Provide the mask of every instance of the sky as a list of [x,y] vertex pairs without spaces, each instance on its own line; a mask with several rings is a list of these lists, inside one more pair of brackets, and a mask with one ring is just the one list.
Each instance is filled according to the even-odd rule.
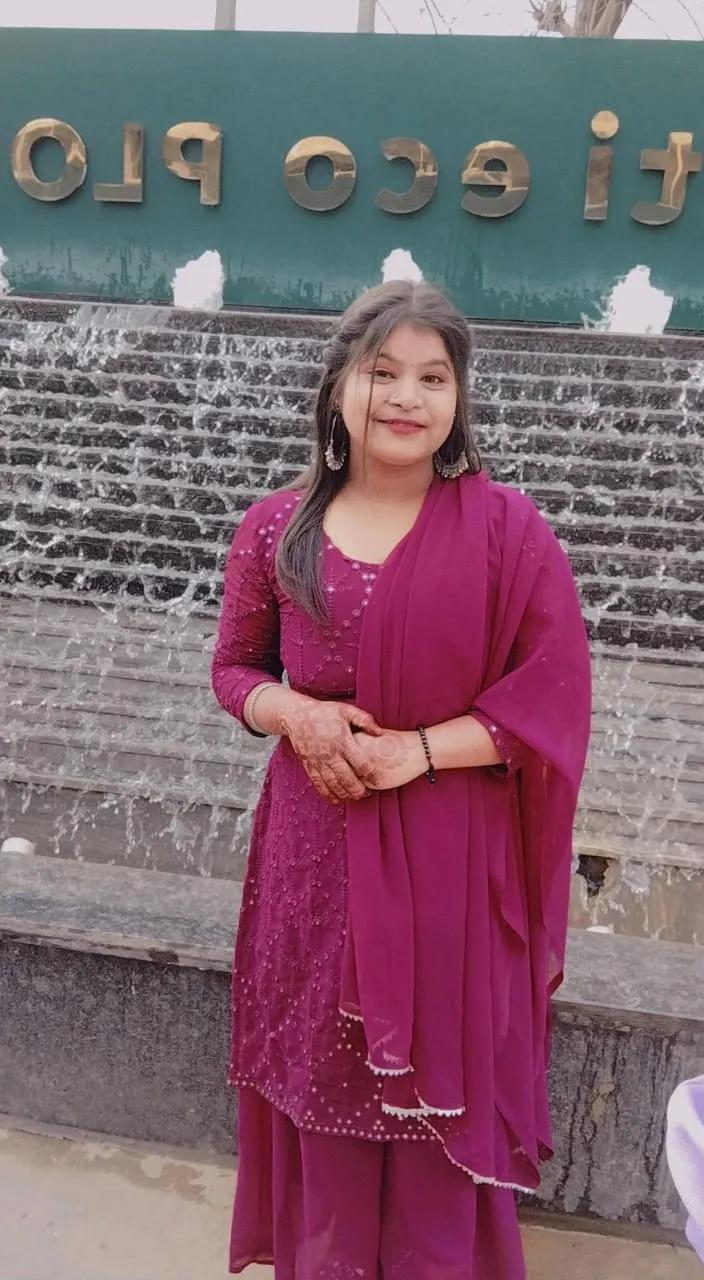
[[[100,27],[208,29],[214,26],[216,0],[0,0],[0,26]],[[268,30],[354,31],[356,27],[357,0],[237,0],[237,26],[245,30]],[[698,39],[704,35],[704,0],[636,0],[621,30],[623,38]],[[437,6],[446,19],[454,20],[454,29],[460,34],[527,34],[532,28],[529,0],[437,0]],[[378,31],[433,32],[428,10],[432,7],[417,0],[380,0]]]

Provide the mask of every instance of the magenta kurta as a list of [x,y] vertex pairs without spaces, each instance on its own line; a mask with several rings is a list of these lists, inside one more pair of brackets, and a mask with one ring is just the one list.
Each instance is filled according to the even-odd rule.
[[[339,1014],[342,958],[347,918],[347,863],[345,810],[320,797],[285,739],[280,740],[272,753],[255,816],[239,923],[233,980],[233,1027],[230,1084],[255,1089],[303,1129],[383,1140],[390,1138],[433,1139],[422,1124],[381,1114],[381,1080],[368,1070],[362,1025]],[[292,689],[322,699],[355,700],[357,657],[363,617],[380,568],[349,559],[324,538],[323,576],[333,624],[326,634],[286,597],[275,580],[274,563],[277,542],[298,500],[297,493],[276,493],[250,508],[239,527],[226,564],[224,607],[213,664],[213,683],[220,705],[241,721],[247,695],[264,679],[279,679],[284,668]],[[521,742],[497,729],[493,732],[509,770],[519,764]]]
[[305,1132],[375,1139],[440,1139],[449,1158],[480,1181],[531,1188],[539,1184],[538,1159],[549,1151],[546,1084],[547,996],[559,981],[565,932],[572,819],[586,751],[589,714],[589,651],[568,561],[530,500],[481,476],[432,484],[417,523],[381,568],[350,560],[324,539],[320,554],[331,625],[321,629],[281,591],[275,575],[275,548],[298,499],[294,493],[274,494],[249,510],[238,531],[226,565],[224,606],[213,665],[213,686],[221,704],[238,719],[253,687],[286,671],[292,689],[317,697],[356,700],[385,727],[406,729],[472,712],[490,729],[507,767],[497,770],[448,770],[431,789],[423,779],[342,809],[320,798],[285,738],[274,749],[255,818],[235,956],[231,1083],[260,1094]]
[[[271,757],[255,818],[239,923],[233,980],[233,1027],[230,1084],[254,1088],[303,1129],[381,1139],[405,1133],[425,1138],[422,1126],[382,1118],[379,1102],[382,1084],[365,1067],[366,1051],[362,1027],[339,1014],[342,955],[347,915],[347,872],[344,810],[320,797],[285,739],[280,740]],[[280,678],[283,666],[292,689],[318,698],[355,700],[357,654],[362,620],[379,568],[347,559],[325,538],[324,577],[333,626],[326,635],[281,592],[274,575],[275,548],[298,499],[296,493],[274,494],[248,510],[237,533],[226,566],[225,606],[214,660],[214,687],[221,705],[240,720],[248,693],[265,678]]]

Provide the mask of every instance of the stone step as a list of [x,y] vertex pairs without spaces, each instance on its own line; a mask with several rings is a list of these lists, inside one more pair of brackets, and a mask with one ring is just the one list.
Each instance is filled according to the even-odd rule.
[[[240,438],[237,449],[209,451],[206,439],[169,439],[162,448],[157,435],[140,441],[138,436],[121,448],[112,448],[96,437],[88,448],[54,441],[27,439],[22,432],[0,444],[0,484],[5,477],[11,492],[13,477],[27,468],[40,470],[43,476],[64,476],[68,481],[123,477],[137,488],[153,479],[208,486],[225,491],[241,482],[238,471],[244,468],[258,488],[266,489],[275,477],[280,485],[293,484],[300,475],[310,451],[305,443],[286,445],[274,460],[263,442],[250,448],[250,440]],[[670,489],[681,500],[704,494],[704,482],[697,470],[703,448],[679,441],[642,452],[628,444],[611,449],[597,441],[580,441],[577,449],[571,441],[555,442],[543,435],[537,442],[524,432],[521,442],[499,432],[483,446],[483,462],[490,472],[505,482],[530,489],[533,485],[553,481],[580,489],[611,490],[626,486],[645,494]]]
[[[231,335],[275,339],[284,336],[320,342],[327,341],[335,321],[329,316],[226,310],[216,313],[178,310],[166,305],[76,302],[58,299],[29,299],[14,296],[3,301],[2,322],[34,324],[40,332],[67,325],[80,333],[90,326],[91,333],[129,329],[147,332],[167,332],[195,337]],[[691,362],[704,358],[704,344],[700,336],[670,333],[662,337],[611,334],[593,329],[563,329],[547,326],[475,325],[476,343],[488,349],[511,350],[515,348],[553,352],[589,350],[600,353],[676,359]]]
[[[278,355],[272,339],[250,338],[245,349],[240,339],[235,347],[225,334],[177,333],[167,330],[84,330],[71,349],[67,347],[66,333],[50,334],[42,346],[27,350],[25,325],[0,321],[0,361],[8,366],[32,368],[50,363],[56,369],[102,370],[107,373],[136,370],[147,373],[180,371],[183,377],[209,377],[225,371],[230,379],[246,383],[270,381],[273,375],[288,385],[316,387],[320,378],[320,343],[309,341],[303,349],[295,338],[290,338],[287,347]],[[509,349],[483,346],[485,331],[475,330],[474,368],[478,374],[494,377],[502,374],[594,382],[665,383],[676,385],[691,381],[698,367],[689,360],[657,359],[644,354],[627,356],[590,350],[591,337],[578,351],[556,351]]]
[[[201,572],[219,575],[232,532],[231,528],[218,530],[221,536],[217,543],[202,539],[202,530],[194,540],[174,542],[165,536],[130,536],[132,527],[105,528],[101,515],[92,527],[90,518],[76,511],[73,528],[44,528],[29,519],[23,521],[19,532],[10,526],[0,527],[0,547],[4,548],[6,565],[41,554],[50,560],[79,560],[89,565],[98,563],[125,566],[137,565],[158,570],[178,570],[192,576]],[[583,589],[594,580],[605,589],[614,584],[620,586],[624,579],[656,596],[662,592],[673,593],[687,585],[696,595],[704,575],[704,558],[700,552],[685,558],[679,543],[669,555],[664,548],[635,546],[595,547],[589,543],[584,549],[579,540],[573,548],[565,538],[573,570]],[[117,540],[114,535],[118,530],[123,535]],[[673,542],[673,533],[670,529],[668,541]]]
[[[134,476],[114,478],[98,470],[81,470],[77,459],[67,468],[60,464],[37,467],[37,454],[22,464],[0,466],[0,495],[32,501],[39,506],[57,501],[75,502],[172,510],[179,506],[189,514],[232,514],[235,518],[271,489],[295,482],[301,470],[274,457],[264,466],[250,460],[241,470],[199,462],[184,470],[168,459],[156,460]],[[613,519],[623,515],[650,521],[667,515],[684,524],[699,521],[704,508],[699,475],[678,489],[675,483],[677,469],[670,467],[651,474],[648,484],[630,490],[624,487],[628,471],[638,471],[637,463],[613,466],[591,463],[600,478],[599,486],[590,485],[583,461],[570,464],[536,458],[515,461],[510,458],[497,459],[494,479],[524,487],[550,521],[554,514],[607,515]]]
[[[80,508],[45,501],[43,494],[41,503],[0,497],[0,522],[19,536],[22,529],[40,532],[43,538],[60,535],[63,530],[120,535],[139,535],[148,540],[210,547],[215,540],[222,552],[228,546],[238,519],[235,514],[197,514],[140,507],[136,511],[119,506],[86,502]],[[615,516],[591,516],[583,511],[575,511],[571,518],[561,496],[562,513],[552,517],[551,524],[559,539],[570,548],[584,548],[584,554],[602,554],[615,562],[622,554],[634,566],[653,562],[668,569],[672,554],[687,553],[687,563],[695,565],[702,554],[696,507],[689,521],[677,523],[676,516],[683,509],[673,502],[670,518]],[[573,500],[577,505],[580,495],[574,494]],[[684,503],[684,515],[690,514]]]
[[[41,506],[20,500],[0,499],[0,524],[5,525],[3,532],[26,530],[41,533],[40,546],[47,536],[59,536],[65,530],[124,536],[139,535],[146,540],[210,547],[215,540],[222,554],[232,538],[238,517],[231,515],[190,515],[184,512],[140,508],[137,512],[125,507],[85,505],[80,508],[42,502]],[[668,571],[672,556],[688,552],[686,562],[695,567],[701,555],[701,533],[694,521],[679,524],[674,520],[635,518],[622,517],[619,523],[604,516],[590,516],[580,513],[578,520],[565,511],[562,517],[553,517],[550,522],[559,539],[576,555],[584,548],[585,557],[594,554],[616,563],[620,557],[626,557],[635,570],[639,564],[657,563]]]
[[[603,379],[620,382],[650,382],[678,384],[689,381],[697,374],[699,360],[656,358],[648,355],[648,345],[644,346],[638,354],[619,354],[615,351],[601,351],[594,348],[592,334],[577,350],[547,350],[544,343],[542,348],[515,347],[507,349],[485,345],[485,331],[479,331],[475,336],[473,365],[479,372],[494,376],[502,374],[574,379],[591,381]],[[700,359],[704,373],[704,343],[701,343]],[[546,335],[546,343],[551,339]]]
[[[76,565],[55,573],[48,565],[29,576],[22,566],[0,575],[0,598],[12,596],[34,607],[48,598],[53,604],[73,604],[79,594],[88,594],[98,607],[121,610],[141,603],[154,616],[179,616],[188,610],[196,619],[215,616],[219,608],[219,596],[208,583],[189,583],[185,576],[180,582],[177,573],[160,579],[155,573],[145,583],[141,577],[119,577],[103,570],[86,573],[84,565]],[[616,609],[605,613],[602,607],[585,605],[583,610],[586,624],[594,648],[609,653],[637,651],[644,660],[666,658],[674,652],[684,660],[696,661],[704,643],[704,624],[685,619],[652,620],[649,614],[639,619]]]
[[[141,334],[116,336],[107,331],[98,342],[91,333],[68,349],[65,340],[26,346],[26,331],[18,326],[15,338],[3,337],[0,327],[0,370],[19,374],[39,371],[48,376],[70,372],[125,377],[140,375],[158,378],[174,377],[195,387],[225,381],[231,390],[273,384],[289,390],[316,389],[320,381],[320,348],[304,353],[292,342],[290,349],[276,355],[269,341],[258,359],[258,339],[252,339],[245,353],[240,346],[215,348],[213,339],[194,338],[192,351],[174,347],[172,335],[158,332],[146,350]],[[702,389],[691,365],[681,362],[592,355],[547,354],[525,351],[500,352],[480,349],[475,354],[472,387],[474,400],[521,400],[536,387],[539,399],[584,405],[588,411],[613,403],[622,406],[650,406],[665,410],[701,408]],[[314,359],[301,359],[304,354],[314,355]]]
[[175,792],[162,798],[133,793],[124,785],[111,787],[110,778],[92,789],[90,780],[62,778],[59,786],[55,773],[43,779],[35,775],[30,779],[6,780],[0,784],[0,839],[14,835],[29,841],[40,855],[83,863],[133,867],[142,870],[183,874],[199,878],[243,881],[251,831],[251,811],[222,804],[211,804],[191,794]]
[[[131,611],[100,614],[91,606],[59,606],[16,599],[8,603],[0,647],[4,686],[6,759],[5,834],[28,834],[21,828],[24,814],[40,849],[65,856],[73,839],[79,857],[102,857],[129,864],[197,868],[202,858],[202,874],[242,874],[252,811],[270,748],[255,741],[217,707],[208,683],[215,622],[186,616],[163,625],[157,619]],[[595,654],[593,742],[577,820],[576,852],[630,864],[700,870],[704,861],[704,670],[681,663],[630,661]],[[108,853],[101,856],[103,825]]]
[[[224,1086],[229,1028],[229,972],[240,891],[235,883],[14,855],[0,856],[0,979],[3,991],[3,1035],[0,1039],[0,1110],[43,1124],[66,1125],[145,1140],[230,1153],[234,1138],[233,1099]],[[569,936],[568,977],[556,1000],[551,1079],[556,1160],[546,1173],[538,1202],[553,1214],[576,1213],[598,1225],[650,1223],[666,1231],[680,1231],[684,1214],[666,1174],[663,1141],[666,1102],[680,1079],[695,1074],[704,1052],[704,958],[696,947],[574,931]]]
[[[29,565],[23,556],[14,561],[9,557],[0,572],[0,582],[8,593],[24,594],[28,598],[46,593],[56,600],[88,596],[105,605],[123,605],[141,602],[149,609],[192,609],[197,613],[215,614],[220,608],[220,580],[202,569],[195,574],[189,570],[136,565],[123,567],[70,557],[57,561],[37,554]],[[584,614],[591,639],[618,647],[635,643],[645,650],[697,651],[704,638],[704,606],[701,591],[695,587],[673,591],[659,583],[656,588],[623,587],[588,578],[580,583]]]
[[[37,440],[35,428],[30,419],[7,412],[0,422],[0,441],[6,463],[22,466],[25,461],[49,463],[57,459],[69,472],[77,467],[110,471],[116,469],[139,476],[145,463],[167,458],[180,463],[186,470],[198,462],[226,460],[229,464],[266,466],[271,460],[271,435],[261,432],[262,420],[196,422],[185,413],[182,422],[156,426],[143,415],[140,423],[95,422],[80,416],[42,421],[41,441]],[[542,424],[513,426],[503,421],[475,428],[485,463],[498,473],[503,459],[534,457],[585,468],[585,475],[595,462],[607,460],[611,468],[621,464],[648,468],[660,476],[673,466],[699,466],[703,447],[696,435],[664,438],[660,435],[629,437],[601,431],[597,422],[580,424],[580,434],[544,430]],[[278,460],[302,471],[310,461],[311,447],[307,430],[300,439],[290,436],[279,440]]]
[[215,382],[151,375],[132,376],[128,374],[89,374],[78,372],[27,369],[20,371],[0,365],[0,403],[11,403],[10,391],[30,392],[37,397],[54,396],[97,398],[114,397],[124,403],[182,405],[192,407],[197,404],[224,409],[231,413],[261,408],[269,408],[301,414],[310,412],[311,394],[307,389],[293,388],[231,386],[224,377]]

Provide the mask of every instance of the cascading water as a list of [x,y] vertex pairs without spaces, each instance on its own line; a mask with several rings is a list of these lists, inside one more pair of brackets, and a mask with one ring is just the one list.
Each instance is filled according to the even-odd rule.
[[[6,300],[0,311],[0,390],[3,630],[0,636],[0,671],[6,686],[0,788],[0,835],[29,839],[40,853],[237,878],[242,874],[251,815],[269,752],[226,718],[210,695],[208,673],[225,550],[241,513],[259,495],[294,478],[307,460],[308,411],[329,326],[323,321],[178,313],[166,308],[24,303]],[[702,884],[704,735],[701,413],[704,403],[704,343],[669,339],[662,348],[592,335],[492,329],[477,332],[473,396],[478,437],[491,472],[533,494],[572,556],[595,649],[596,703],[592,754],[578,822],[575,923],[681,937]]]

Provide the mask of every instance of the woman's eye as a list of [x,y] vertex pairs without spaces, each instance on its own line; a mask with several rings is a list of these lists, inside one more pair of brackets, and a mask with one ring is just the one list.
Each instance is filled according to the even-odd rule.
[[374,372],[374,376],[377,378],[381,378],[383,379],[390,378],[392,375],[389,370],[377,368]]
[[444,380],[441,376],[437,375],[426,375],[424,380],[434,385],[444,385]]

